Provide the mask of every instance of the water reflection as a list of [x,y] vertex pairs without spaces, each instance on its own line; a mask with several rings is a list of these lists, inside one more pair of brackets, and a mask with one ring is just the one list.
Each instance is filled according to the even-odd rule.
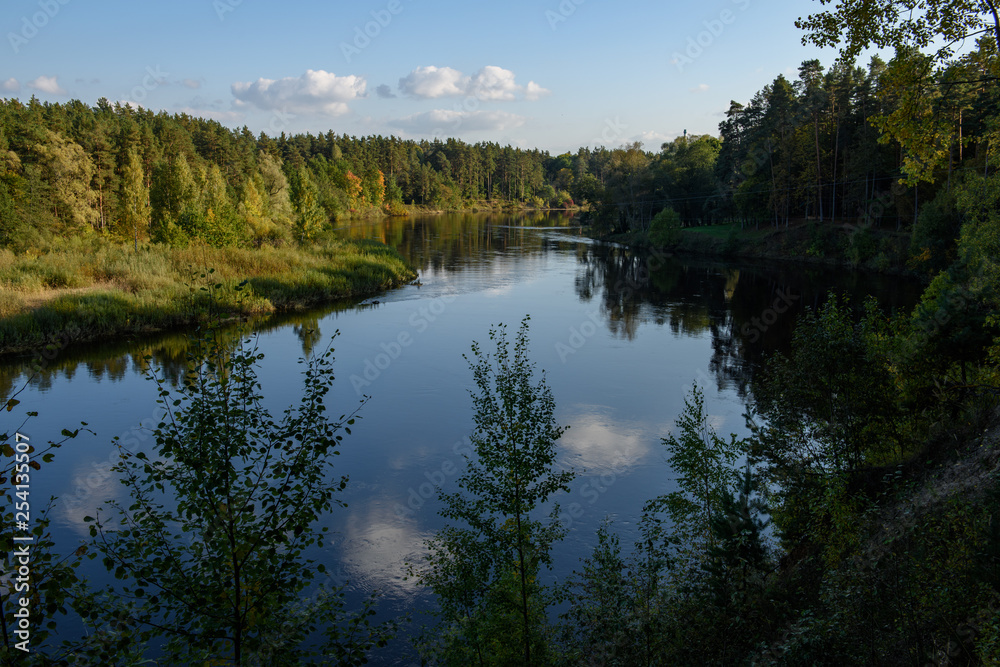
[[773,351],[787,347],[799,315],[807,307],[817,307],[825,301],[830,290],[851,295],[857,310],[866,296],[872,293],[888,311],[911,308],[920,294],[920,285],[884,276],[864,276],[856,273],[811,267],[777,267],[761,262],[724,263],[719,261],[672,257],[613,245],[592,244],[578,247],[575,289],[581,301],[596,301],[611,333],[626,340],[634,340],[642,323],[668,327],[676,335],[692,336],[711,335],[713,353],[710,365],[719,389],[734,388],[745,398],[754,369]]
[[[135,340],[88,344],[68,347],[39,366],[38,359],[30,356],[13,357],[0,364],[0,397],[8,396],[27,381],[34,390],[44,393],[60,382],[69,382],[82,370],[95,385],[105,382],[119,382],[133,375],[146,375],[153,367],[170,385],[177,386],[192,367],[188,358],[192,338],[197,332],[174,332],[140,337]],[[249,330],[264,333],[290,326],[301,343],[303,357],[309,358],[323,337],[319,321],[324,312],[286,314],[260,318],[254,321],[227,325],[219,333],[219,341],[225,347],[234,348]],[[345,308],[343,303],[323,309],[326,314],[337,308]]]
[[338,229],[338,233],[345,239],[377,239],[393,247],[421,273],[462,271],[476,265],[489,264],[506,254],[530,255],[546,251],[548,244],[544,235],[537,233],[539,228],[579,229],[570,213],[564,212],[512,213],[447,213],[435,216],[416,216],[386,219],[375,222],[353,222]]
[[[525,279],[544,270],[548,257],[575,257],[573,288],[581,301],[595,303],[601,319],[613,336],[633,342],[645,323],[667,328],[677,336],[711,336],[712,354],[709,366],[719,390],[732,388],[745,398],[753,371],[769,353],[788,345],[797,317],[806,306],[820,306],[830,288],[853,295],[856,306],[866,294],[874,294],[886,308],[909,308],[919,296],[921,286],[898,279],[811,267],[777,267],[768,263],[731,263],[664,256],[583,239],[571,216],[560,211],[525,214],[444,214],[352,223],[337,230],[346,239],[376,238],[393,246],[422,273],[423,291],[389,294],[381,299],[432,297],[477,289],[484,297],[502,297]],[[126,342],[71,347],[60,351],[38,371],[33,357],[14,358],[0,366],[0,396],[8,396],[29,378],[36,391],[47,392],[58,382],[69,382],[82,370],[94,383],[119,382],[130,374],[146,374],[151,362],[168,381],[176,385],[189,370],[187,355],[189,336],[183,333],[166,333]],[[264,317],[251,323],[256,331],[267,332],[291,326],[301,345],[302,355],[309,358],[323,339],[322,320],[345,311],[379,307],[370,300],[362,304],[344,302],[311,312]],[[235,346],[239,333],[235,327],[224,333]]]
[[[595,528],[610,513],[633,525],[645,500],[673,489],[660,441],[670,430],[693,376],[714,380],[719,392],[705,392],[712,423],[725,433],[740,429],[742,405],[752,374],[766,355],[787,345],[798,313],[821,302],[830,287],[852,294],[857,302],[870,291],[887,307],[907,307],[915,301],[920,287],[901,281],[819,269],[661,257],[589,241],[564,215],[478,215],[462,214],[356,223],[339,230],[347,238],[379,238],[396,247],[420,272],[422,284],[309,312],[280,315],[254,321],[265,357],[259,377],[267,397],[279,412],[299,395],[301,374],[296,358],[318,354],[338,326],[336,374],[328,405],[345,410],[359,399],[350,377],[366,373],[366,363],[378,364],[358,426],[346,441],[337,465],[352,478],[346,491],[349,510],[323,518],[333,537],[316,556],[361,594],[376,588],[391,594],[405,610],[419,593],[412,580],[404,580],[405,564],[420,562],[424,539],[441,527],[437,490],[454,491],[472,427],[469,371],[461,355],[499,321],[514,327],[526,311],[532,314],[532,352],[556,395],[559,422],[571,426],[560,441],[560,464],[579,472],[563,505],[570,534],[556,555],[565,576],[592,547]],[[60,500],[58,522],[71,549],[86,532],[81,518],[109,498],[122,499],[123,488],[108,471],[115,461],[111,438],[140,439],[135,423],[156,424],[155,386],[139,377],[151,367],[175,384],[189,371],[187,335],[168,333],[125,342],[64,349],[33,378],[16,411],[45,408],[35,424],[40,441],[77,419],[89,420],[100,438],[78,440],[61,450],[41,479]],[[30,357],[0,365],[0,391],[5,394],[22,385],[32,373]],[[228,345],[238,342],[235,328],[225,333]],[[410,343],[392,351],[402,333]]]
[[396,598],[410,598],[420,592],[421,588],[415,579],[407,576],[408,564],[421,564],[427,552],[425,541],[433,536],[431,531],[420,531],[416,521],[402,521],[386,502],[373,502],[361,511],[352,512],[340,529],[343,537],[341,550],[334,549],[333,553],[339,558],[354,586],[366,591],[378,591]]
[[647,431],[636,424],[617,422],[612,418],[610,408],[603,406],[574,406],[571,411],[576,414],[568,419],[569,428],[560,439],[560,446],[566,449],[569,455],[565,457],[564,466],[576,469],[580,475],[590,475],[611,472],[622,473],[647,460],[651,452],[651,444],[654,440]]

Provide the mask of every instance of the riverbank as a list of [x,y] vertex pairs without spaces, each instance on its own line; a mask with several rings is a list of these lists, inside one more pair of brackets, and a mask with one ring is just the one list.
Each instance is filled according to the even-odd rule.
[[469,202],[464,205],[456,207],[426,207],[418,205],[405,207],[407,212],[403,215],[432,215],[450,213],[545,213],[562,212],[568,214],[577,214],[585,209],[578,206],[559,207],[539,206],[525,202],[493,200],[481,200],[474,202]]
[[[797,221],[786,227],[761,226],[741,229],[739,224],[715,225],[680,229],[676,242],[667,249],[676,254],[798,262],[911,277],[921,277],[921,271],[910,261],[910,236],[908,232],[899,232],[839,223],[819,223],[815,221]],[[650,247],[646,233],[628,233],[603,239],[637,247]]]
[[46,346],[116,338],[189,326],[221,311],[232,317],[301,310],[339,299],[374,294],[416,279],[416,272],[391,248],[375,241],[330,241],[309,248],[233,248],[145,246],[135,251],[130,245],[75,239],[38,252],[19,255],[0,249],[0,355],[42,349]]

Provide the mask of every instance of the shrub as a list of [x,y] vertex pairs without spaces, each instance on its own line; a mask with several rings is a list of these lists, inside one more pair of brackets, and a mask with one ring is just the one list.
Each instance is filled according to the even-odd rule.
[[661,248],[674,246],[679,242],[682,223],[679,215],[674,209],[667,207],[660,211],[652,220],[650,225],[649,238],[653,246]]

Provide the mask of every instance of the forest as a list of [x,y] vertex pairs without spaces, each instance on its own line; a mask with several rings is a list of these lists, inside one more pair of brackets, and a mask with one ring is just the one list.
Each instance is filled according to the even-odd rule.
[[[466,665],[1000,665],[1000,236],[1000,23],[994,3],[928,0],[918,21],[908,11],[915,3],[845,0],[800,22],[807,42],[840,47],[841,58],[828,69],[813,59],[802,63],[796,81],[780,76],[746,103],[732,102],[717,135],[682,136],[651,153],[638,143],[557,155],[491,144],[327,135],[258,136],[211,121],[115,105],[4,100],[0,108],[0,276],[6,291],[23,295],[117,277],[118,289],[140,298],[146,266],[162,267],[162,282],[192,280],[200,297],[180,300],[165,286],[162,297],[199,314],[182,378],[149,369],[163,409],[151,432],[153,456],[125,447],[115,469],[129,496],[89,518],[90,542],[69,555],[55,552],[48,510],[19,530],[33,538],[31,596],[17,599],[9,576],[3,592],[4,664],[366,664],[392,641],[405,641],[424,663]],[[686,232],[726,225],[745,233],[807,225],[811,253],[867,259],[904,250],[906,265],[928,285],[913,313],[884,314],[873,300],[858,303],[836,293],[798,320],[790,348],[763,361],[747,397],[747,436],[717,434],[710,424],[702,391],[694,387],[663,446],[677,489],[648,499],[641,512],[638,543],[622,546],[610,519],[569,581],[552,581],[552,546],[567,535],[557,503],[575,474],[556,465],[561,427],[551,391],[529,356],[530,315],[513,336],[499,324],[467,352],[475,430],[456,484],[438,497],[448,526],[426,540],[426,558],[407,572],[435,597],[434,624],[415,631],[409,618],[380,619],[376,599],[347,610],[341,589],[316,587],[325,566],[307,557],[323,537],[319,518],[341,508],[350,476],[333,463],[362,408],[330,410],[324,402],[333,381],[331,349],[304,362],[302,396],[278,417],[265,408],[257,375],[261,355],[248,332],[224,330],[241,302],[265,299],[272,308],[320,289],[312,278],[269,294],[245,270],[256,262],[276,273],[297,262],[341,261],[344,274],[368,273],[356,294],[412,278],[397,256],[374,244],[342,245],[330,233],[334,222],[352,216],[406,215],[422,209],[579,207],[592,235],[675,249]],[[14,525],[23,484],[88,426],[66,429],[62,443],[29,443],[7,415],[2,423],[4,524]],[[104,590],[90,587],[76,569],[88,557],[103,565],[116,581]],[[225,265],[218,283],[209,268],[178,277],[193,248]],[[4,572],[17,571],[17,536],[3,531]],[[49,336],[36,310],[11,337]],[[59,637],[57,625],[70,614],[88,629],[82,638]],[[870,45],[895,48],[891,61],[853,62]],[[26,656],[17,643],[29,625],[35,650]],[[23,388],[14,387],[0,405],[11,413]],[[22,299],[4,317],[29,309]],[[132,317],[137,301],[119,304]]]
[[996,40],[983,38],[973,49],[927,74],[933,63],[917,52],[902,52],[888,63],[875,55],[864,68],[843,57],[826,70],[817,60],[803,61],[795,81],[780,75],[750,100],[731,103],[716,135],[684,135],[651,151],[637,142],[616,147],[588,147],[559,155],[484,142],[405,140],[393,136],[351,137],[336,134],[254,135],[245,127],[234,131],[215,121],[97,101],[95,108],[78,101],[61,104],[4,100],[0,105],[0,244],[15,249],[46,248],[52,237],[99,235],[109,241],[180,246],[195,242],[215,247],[283,245],[310,240],[339,219],[354,216],[403,215],[412,210],[581,207],[594,235],[637,234],[633,241],[670,245],[670,228],[738,223],[741,229],[812,221],[818,228],[815,255],[824,252],[824,230],[839,223],[858,227],[848,240],[856,256],[885,252],[870,230],[902,231],[915,249],[912,267],[928,273],[944,268],[957,235],[956,207],[969,174],[988,174],[998,93],[992,77],[997,65]]

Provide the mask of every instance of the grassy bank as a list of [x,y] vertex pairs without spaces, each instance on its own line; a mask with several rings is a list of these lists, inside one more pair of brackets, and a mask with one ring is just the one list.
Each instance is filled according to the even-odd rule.
[[[96,240],[71,239],[38,252],[21,255],[0,249],[0,354],[37,349],[52,342],[96,340],[187,326],[207,316],[210,308],[222,308],[236,316],[295,310],[342,298],[378,292],[416,278],[416,274],[394,250],[376,242],[331,242],[308,248],[217,249],[208,247],[171,248],[162,246],[133,247]],[[230,289],[247,280],[243,290]]]

